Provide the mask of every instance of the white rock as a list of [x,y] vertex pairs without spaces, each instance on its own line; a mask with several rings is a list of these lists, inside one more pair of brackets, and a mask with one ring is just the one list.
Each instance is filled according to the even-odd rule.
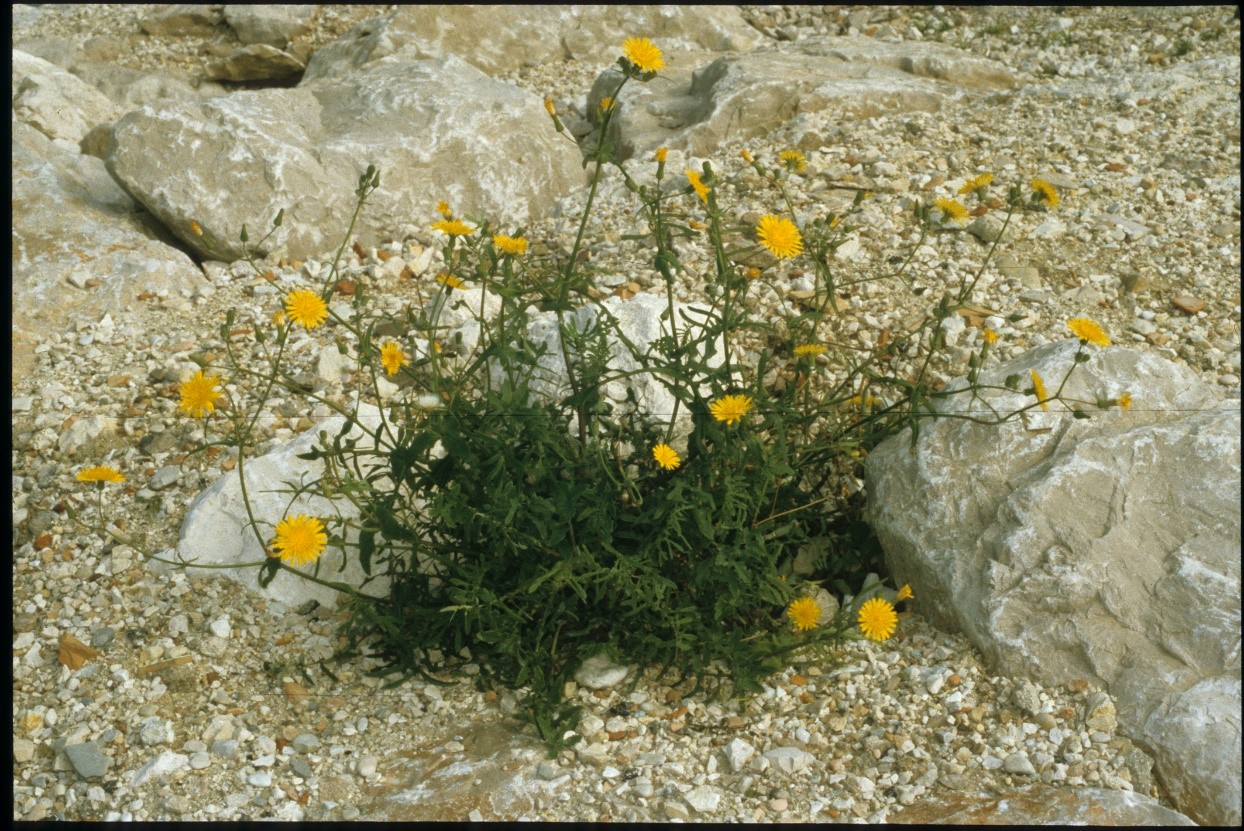
[[794,773],[806,769],[815,761],[815,757],[810,753],[799,748],[788,746],[783,746],[764,752],[763,758],[782,771],[788,773]]
[[721,799],[721,793],[711,786],[703,785],[693,789],[684,795],[684,799],[690,807],[698,813],[710,813],[715,812]]
[[728,744],[725,749],[726,760],[732,772],[741,773],[756,752],[754,746],[740,738],[734,738]]
[[585,660],[575,674],[574,679],[579,685],[593,690],[610,688],[623,682],[631,671],[630,667],[625,666],[614,663],[608,656],[602,653]]

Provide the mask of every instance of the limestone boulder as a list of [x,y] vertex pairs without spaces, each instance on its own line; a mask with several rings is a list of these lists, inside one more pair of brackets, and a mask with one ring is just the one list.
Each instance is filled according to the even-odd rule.
[[108,175],[101,160],[62,148],[34,127],[17,121],[14,115],[12,161],[12,287],[14,364],[15,376],[26,371],[30,351],[48,331],[62,331],[71,320],[98,320],[109,314],[119,322],[140,302],[139,295],[173,306],[189,303],[188,298],[208,287],[205,278],[189,256],[162,239],[141,210]]
[[102,61],[82,58],[69,64],[68,71],[102,93],[119,107],[121,114],[148,104],[166,106],[170,103],[210,98],[225,94],[224,88],[218,84],[158,70],[139,70]]
[[140,23],[141,30],[152,35],[187,37],[192,36],[206,37],[215,34],[224,20],[224,6],[220,4],[152,4],[149,8],[149,12]]
[[[870,38],[824,36],[738,54],[685,53],[670,55],[662,82],[628,83],[617,97],[617,110],[610,124],[611,137],[622,159],[643,155],[663,146],[697,156],[709,156],[727,140],[740,140],[761,137],[798,116],[830,109],[846,118],[862,119],[893,112],[937,111],[946,99],[1017,86],[1017,79],[1007,66],[939,43],[916,41],[891,43]],[[588,112],[594,112],[601,98],[614,96],[622,76],[619,67],[611,67],[599,76],[588,97]]]
[[210,64],[207,69],[207,76],[211,79],[237,82],[271,80],[290,77],[302,72],[305,67],[302,61],[296,57],[276,47],[266,44],[261,43],[245,46],[236,50],[223,58]]
[[[432,222],[437,201],[447,200],[459,214],[492,218],[511,227],[550,211],[558,198],[583,186],[585,177],[578,148],[554,131],[539,97],[487,77],[454,55],[437,60],[381,64],[345,77],[287,89],[245,91],[209,100],[143,107],[116,121],[106,167],[124,189],[193,249],[217,259],[241,258],[240,226],[247,224],[254,250],[300,258],[313,257],[339,244],[353,210],[358,179],[370,164],[380,169],[381,185],[360,217],[355,236],[364,246],[409,237]],[[280,209],[285,209],[283,225],[260,244]],[[190,232],[190,221],[197,221],[205,232],[203,239]]]
[[[1077,420],[1059,400],[997,426],[950,418],[924,421],[914,448],[906,432],[878,446],[866,460],[870,518],[895,579],[912,584],[922,613],[943,627],[965,632],[1000,673],[1055,685],[1082,678],[1101,686],[1117,699],[1119,729],[1155,758],[1155,773],[1182,811],[1203,824],[1240,823],[1240,414],[1237,400],[1225,401],[1189,369],[1148,352],[1087,346],[1089,361],[1077,365],[1062,393],[1092,417]],[[1008,413],[1033,403],[1029,371],[1034,368],[1054,391],[1073,365],[1078,342],[1071,340],[1042,347],[982,374],[980,383],[1003,387],[1007,375],[1019,375],[1018,392],[986,390],[974,402],[961,394],[938,402],[942,413]],[[1095,403],[1127,393],[1133,396],[1130,410],[1098,410]]]
[[471,5],[438,7],[433,14],[425,7],[405,6],[357,25],[339,40],[320,49],[309,59],[304,82],[329,77],[342,77],[377,62],[403,62],[456,55],[490,75],[567,59],[611,64],[621,53],[621,44],[627,37],[646,37],[667,52],[694,50],[732,51],[753,49],[757,35],[734,6]]
[[318,10],[317,5],[255,4],[228,4],[223,9],[224,20],[234,31],[243,44],[263,44],[282,49],[294,38],[303,33],[310,27]]
[[102,93],[72,74],[43,59],[16,49],[12,51],[11,100],[16,119],[35,128],[50,139],[61,142],[68,149],[75,149],[84,136],[97,125],[114,120],[121,114],[121,109]]
[[[316,516],[332,528],[331,520],[357,518],[357,509],[347,499],[331,500],[310,493],[294,494],[297,487],[317,481],[325,472],[322,461],[297,458],[322,444],[320,433],[325,433],[330,444],[346,424],[344,417],[336,416],[242,465],[251,512],[265,544],[273,538],[275,527],[286,516],[300,513]],[[181,559],[201,564],[232,565],[262,561],[266,554],[249,522],[240,473],[235,468],[204,490],[192,503],[183,522],[176,555],[164,559]],[[313,599],[324,605],[334,605],[340,592],[281,571],[265,589],[258,585],[258,566],[241,569],[186,569],[191,579],[225,577],[292,608]],[[320,558],[320,578],[348,583],[376,596],[388,595],[388,578],[380,577],[364,586],[366,575],[358,562],[356,548],[347,553],[331,546]],[[343,440],[355,439],[377,445],[372,437],[382,422],[377,407],[362,404],[357,423],[344,433]],[[164,571],[175,567],[152,562],[152,568]],[[345,570],[338,571],[345,560]]]

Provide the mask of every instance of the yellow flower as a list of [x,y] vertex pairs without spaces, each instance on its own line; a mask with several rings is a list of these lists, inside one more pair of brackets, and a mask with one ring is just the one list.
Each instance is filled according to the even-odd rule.
[[827,349],[823,344],[810,343],[797,346],[793,349],[793,353],[799,357],[810,357],[826,353]]
[[314,517],[299,514],[283,519],[277,526],[271,548],[281,560],[295,567],[299,567],[316,561],[325,549],[327,540],[324,526],[320,520]]
[[791,258],[801,253],[802,249],[802,239],[798,228],[790,220],[770,214],[761,217],[756,228],[759,240],[763,246],[779,259]]
[[715,419],[730,425],[741,419],[752,408],[752,399],[744,395],[728,395],[710,404],[710,412]]
[[762,274],[761,270],[755,267],[747,267],[744,272],[745,277],[750,280],[758,279]]
[[784,165],[789,171],[797,173],[804,173],[807,169],[807,160],[804,154],[798,150],[790,149],[779,152],[779,157],[782,161]]
[[291,321],[309,330],[320,326],[327,318],[327,308],[322,298],[315,292],[308,290],[301,290],[290,293],[285,300],[285,311]]
[[677,468],[681,464],[681,460],[678,454],[672,447],[667,444],[662,443],[654,446],[652,450],[653,457],[659,466],[666,470],[672,470]]
[[126,481],[124,474],[109,465],[87,467],[76,474],[77,481],[86,482],[110,482],[117,483]]
[[432,226],[433,230],[438,230],[450,236],[463,236],[473,234],[476,230],[463,221],[454,219],[447,219],[436,222]]
[[441,283],[447,286],[451,289],[461,288],[464,284],[462,280],[448,273],[441,273],[435,278],[438,283]]
[[1042,409],[1048,410],[1048,394],[1043,380],[1036,370],[1032,369],[1030,372],[1036,397]]
[[896,602],[914,598],[914,594],[909,584],[904,584],[898,591],[896,595]]
[[615,102],[613,98],[609,96],[605,96],[598,102],[598,106],[601,113],[606,113],[613,109]]
[[623,54],[627,60],[644,72],[658,72],[665,66],[661,50],[646,38],[627,38],[622,45]]
[[1045,203],[1046,207],[1052,210],[1058,207],[1060,203],[1060,199],[1056,191],[1052,185],[1046,181],[1038,178],[1033,178],[1030,184],[1033,189],[1035,198]]
[[205,234],[200,224],[196,221],[192,220],[189,224],[190,229],[192,233],[201,237]]
[[272,324],[277,328],[284,326],[287,321],[286,313],[282,310],[278,310],[272,317]]
[[816,627],[822,614],[821,606],[812,597],[804,596],[795,600],[789,605],[786,613],[798,631],[805,631]]
[[993,181],[993,174],[989,172],[984,172],[968,180],[958,189],[957,194],[964,195],[983,190]]
[[557,115],[553,99],[548,97],[544,98],[544,107],[549,115],[554,118]]
[[750,164],[754,163],[754,158],[752,154],[745,148],[740,151],[740,155],[743,160]]
[[667,157],[668,149],[667,147],[660,147],[655,152],[655,160],[659,163],[664,163]]
[[685,169],[686,175],[696,193],[703,203],[707,204],[708,200],[708,195],[710,188],[703,183],[699,172],[694,171],[690,169]]
[[866,396],[856,395],[847,400],[847,403],[860,408],[867,408],[876,406],[882,403],[880,399],[872,395]]
[[967,220],[969,213],[966,207],[956,200],[943,197],[939,197],[935,199],[935,206],[943,212],[943,219],[952,219],[961,224]]
[[[448,219],[452,217],[452,212],[448,203],[444,201],[440,201],[436,206],[436,210],[444,217]],[[552,104],[551,99],[546,99],[546,108]]]
[[858,614],[858,624],[861,631],[866,637],[878,641],[884,641],[893,635],[897,624],[897,616],[893,606],[883,598],[875,597],[862,604]]
[[996,343],[999,337],[995,331],[986,327],[983,331],[983,338],[987,344],[993,345],[992,344]]
[[381,347],[381,361],[388,375],[394,375],[400,368],[400,367],[409,363],[399,344],[393,341],[388,341]]
[[1107,347],[1111,345],[1111,340],[1100,326],[1092,320],[1084,318],[1074,318],[1067,321],[1068,328],[1081,340],[1092,343],[1100,347]]
[[1125,411],[1129,410],[1132,403],[1132,397],[1130,393],[1124,393],[1117,398],[1117,403],[1120,408]]
[[201,418],[214,411],[217,401],[221,396],[216,388],[220,380],[216,374],[205,376],[201,369],[180,385],[180,397],[179,410],[187,412],[193,416]]
[[498,234],[493,236],[492,240],[494,245],[504,253],[509,255],[520,256],[526,253],[528,245],[527,239],[520,237],[513,237]]

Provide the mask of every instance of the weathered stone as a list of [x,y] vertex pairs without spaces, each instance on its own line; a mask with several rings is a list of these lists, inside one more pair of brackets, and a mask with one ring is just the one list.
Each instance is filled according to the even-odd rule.
[[435,15],[420,7],[400,7],[389,14],[360,23],[339,40],[318,50],[308,63],[305,80],[347,75],[376,62],[403,62],[456,55],[489,75],[571,58],[597,60],[603,55],[620,55],[624,33],[641,33],[666,51],[745,50],[753,47],[755,33],[743,20],[737,8],[729,6],[557,6],[517,6],[477,5],[440,7]]
[[593,690],[610,688],[623,682],[631,671],[629,667],[617,664],[604,654],[600,654],[584,660],[574,676],[576,682],[582,686]]
[[82,743],[65,745],[64,752],[75,772],[83,779],[97,779],[102,778],[112,764],[112,760],[101,752],[98,742],[93,741]]
[[161,778],[189,767],[189,759],[187,755],[165,750],[158,756],[150,760],[133,774],[129,784],[131,788],[136,788],[154,779]]
[[274,46],[260,43],[246,46],[235,50],[221,60],[214,62],[208,66],[207,75],[213,80],[222,80],[238,82],[286,78],[304,71],[305,65],[298,58]]
[[[1089,402],[1131,393],[1135,404],[1127,413],[1080,404],[1094,416],[1075,420],[1059,401],[999,427],[949,419],[926,422],[914,449],[904,433],[874,449],[867,461],[870,518],[896,580],[912,583],[922,613],[938,624],[968,634],[999,673],[1057,685],[1078,678],[1091,680],[1115,697],[1120,731],[1155,757],[1155,772],[1182,810],[1200,822],[1237,824],[1240,810],[1240,444],[1240,414],[1236,402],[1225,402],[1188,369],[1150,353],[1092,347],[1064,388],[1064,396]],[[1077,340],[1048,345],[981,375],[980,384],[1001,386],[1009,373],[1026,380],[1034,367],[1054,390],[1073,363]],[[972,407],[992,406],[1004,414],[1033,402],[1031,393],[985,390]],[[959,412],[969,403],[966,395],[942,400],[942,412]]]
[[122,113],[156,102],[183,101],[212,98],[226,93],[225,89],[219,84],[197,79],[191,80],[172,73],[154,70],[138,70],[101,61],[81,59],[69,64],[68,70],[103,94],[117,105]]
[[[822,37],[774,48],[718,57],[704,53],[673,54],[667,57],[668,68],[661,73],[665,83],[627,84],[618,96],[618,109],[610,123],[611,136],[622,159],[645,154],[663,146],[697,156],[709,156],[726,141],[761,137],[797,115],[831,109],[847,117],[863,119],[885,113],[915,110],[936,111],[947,97],[956,97],[973,90],[1015,86],[1016,80],[1003,65],[933,42],[884,43],[868,38]],[[613,66],[599,77],[588,96],[588,112],[597,107],[601,98],[614,95],[621,78],[621,69]]]
[[291,40],[306,31],[314,20],[318,7],[314,5],[255,4],[229,4],[224,7],[223,18],[233,30],[243,44],[265,44],[281,49]]
[[[446,198],[460,214],[494,217],[509,226],[550,211],[556,199],[583,185],[584,177],[579,150],[555,133],[538,97],[489,79],[453,55],[440,60],[381,64],[341,79],[284,89],[239,92],[204,102],[190,102],[133,111],[116,122],[107,168],[117,181],[187,244],[207,256],[206,238],[216,248],[212,258],[241,258],[240,225],[266,233],[279,210],[285,208],[284,223],[260,246],[254,233],[251,242],[261,253],[280,251],[291,257],[311,257],[339,242],[344,217],[351,215],[359,177],[371,163],[381,171],[381,184],[355,230],[363,246],[406,237],[431,222],[432,206]],[[193,219],[206,233],[202,239],[188,230]]]
[[153,35],[182,36],[209,36],[215,34],[217,28],[223,21],[223,4],[153,4],[149,15],[140,22],[140,26],[144,32]]
[[[101,160],[61,149],[35,128],[15,122],[13,126],[12,172],[12,237],[13,333],[15,353],[32,348],[46,332],[63,330],[70,319],[98,319],[105,313],[120,321],[144,291],[168,303],[186,303],[186,297],[206,285],[201,272],[185,254],[161,241],[158,234],[144,222],[137,205],[107,176]],[[14,354],[14,379],[22,377],[28,364]]]
[[104,95],[72,74],[41,58],[13,49],[11,96],[14,118],[33,127],[50,139],[65,142],[65,149],[76,149],[78,144],[91,129],[100,124],[114,120],[122,114],[122,110]]
[[[357,509],[347,500],[332,501],[306,493],[291,501],[294,486],[318,479],[324,472],[323,462],[296,458],[320,445],[319,434],[325,431],[329,443],[342,429],[346,421],[339,415],[244,464],[250,507],[265,544],[271,539],[276,525],[284,516],[303,513],[326,520],[357,517]],[[256,562],[267,556],[254,531],[250,529],[237,470],[223,476],[195,498],[182,525],[178,554],[188,561],[210,564]],[[280,571],[266,589],[259,587],[255,568],[198,570],[191,568],[186,571],[191,578],[223,576],[292,608],[313,599],[324,605],[334,604],[340,592]],[[355,553],[329,548],[321,557],[321,577],[359,587],[366,578]],[[375,431],[380,423],[379,409],[366,404],[361,405],[358,420],[366,430]],[[366,586],[367,593],[382,597],[388,590],[387,578],[379,578]],[[360,439],[360,448],[367,439],[357,422],[344,437]],[[151,567],[162,571],[173,568],[153,562]],[[343,557],[347,560],[345,572],[337,571]]]
[[988,791],[957,792],[941,790],[925,794],[912,806],[888,814],[887,821],[898,824],[961,825],[1091,825],[1192,826],[1197,825],[1189,817],[1165,807],[1150,797],[1134,792],[1093,788],[1054,787],[1043,784],[1034,784],[999,793]]

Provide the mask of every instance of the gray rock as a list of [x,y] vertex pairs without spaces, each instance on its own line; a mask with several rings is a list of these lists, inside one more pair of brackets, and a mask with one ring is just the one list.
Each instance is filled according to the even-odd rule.
[[224,6],[224,20],[234,30],[242,44],[265,44],[282,49],[294,38],[306,31],[314,20],[318,7],[314,5],[229,4]]
[[96,89],[52,63],[14,48],[13,53],[11,98],[14,118],[37,129],[49,139],[63,141],[75,147],[93,127],[114,120],[122,114],[121,109]]
[[314,772],[309,763],[303,758],[299,756],[295,756],[290,763],[291,771],[296,775],[306,780],[311,780],[314,776]]
[[579,685],[593,690],[610,688],[623,682],[631,671],[629,667],[616,664],[604,653],[585,659],[574,675],[574,679]]
[[[132,111],[116,122],[106,167],[116,180],[187,245],[208,257],[207,240],[215,247],[214,259],[237,259],[244,253],[239,234],[242,222],[266,234],[279,209],[285,208],[284,223],[261,245],[251,236],[260,254],[280,252],[295,258],[311,257],[338,243],[353,206],[359,177],[371,163],[381,172],[381,188],[372,197],[355,230],[362,246],[408,237],[415,224],[430,226],[438,200],[448,199],[459,214],[492,217],[512,225],[549,212],[557,199],[585,182],[579,150],[554,131],[539,97],[491,79],[452,55],[442,59],[404,63],[385,62],[345,77],[301,84],[298,88],[239,92],[207,101],[191,101]],[[199,222],[205,237],[190,232],[191,220]]]
[[76,773],[83,779],[97,779],[102,778],[112,764],[112,760],[104,754],[96,741],[89,741],[84,743],[67,745],[63,748],[65,754]]
[[292,740],[291,744],[295,751],[300,752],[307,752],[315,749],[319,747],[321,743],[318,737],[311,733],[303,733],[298,735]]
[[[332,440],[345,423],[339,415],[284,443],[262,457],[249,460],[244,467],[253,512],[266,541],[271,539],[276,524],[287,514],[303,513],[324,518],[355,516],[357,511],[349,501],[332,502],[316,495],[302,495],[291,506],[286,484],[315,480],[323,473],[323,463],[296,458],[318,444],[321,430]],[[186,559],[206,563],[235,563],[260,561],[266,556],[254,533],[247,528],[248,517],[237,471],[222,476],[198,496],[188,510],[181,531],[178,553]],[[266,589],[258,586],[254,569],[189,569],[190,578],[224,577],[293,608],[313,599],[331,608],[339,592],[281,571]],[[331,548],[322,555],[321,575],[358,586],[366,577],[353,554],[346,556],[347,566],[343,574],[337,571],[344,553]],[[366,428],[374,431],[379,423],[379,410],[365,403],[360,409],[360,419]],[[379,579],[368,584],[367,592],[380,596],[388,592],[387,580]],[[365,437],[357,423],[346,436]],[[160,571],[170,567],[152,561],[149,567]]]
[[[645,155],[662,146],[696,156],[709,156],[726,142],[762,137],[798,115],[830,109],[860,119],[893,112],[936,111],[947,97],[963,95],[966,90],[1015,86],[1016,78],[1001,64],[973,56],[943,44],[912,41],[890,44],[867,38],[814,37],[781,47],[721,56],[703,52],[668,55],[664,83],[628,84],[620,95],[620,107],[611,122],[611,135],[622,159]],[[587,98],[590,112],[604,96],[612,96],[621,78],[621,68],[610,68],[598,78]]]
[[164,744],[173,741],[174,737],[173,727],[171,723],[157,716],[152,716],[145,719],[141,724],[139,732],[140,741],[147,746]]
[[156,472],[147,483],[147,486],[150,490],[157,491],[165,490],[178,482],[181,474],[181,465],[165,465]]
[[1010,773],[1031,776],[1036,776],[1036,771],[1027,754],[1022,752],[1016,752],[1008,755],[1003,761],[1002,769]]
[[[205,284],[201,273],[186,254],[164,243],[139,215],[139,207],[108,176],[100,160],[60,148],[33,127],[16,121],[13,125],[12,170],[13,247],[12,276],[14,350],[39,342],[47,331],[64,331],[71,320],[96,320],[109,313],[119,324],[142,292],[168,298],[167,302],[184,302],[183,292],[190,294]],[[14,355],[15,381],[26,371]]]
[[304,71],[305,65],[298,58],[276,47],[265,44],[252,44],[235,50],[223,58],[210,64],[206,72],[210,79],[238,82],[286,78]]
[[216,33],[217,28],[223,20],[223,6],[219,4],[154,4],[149,7],[152,11],[139,24],[141,29],[148,34],[168,36],[210,36]]
[[598,60],[620,55],[622,41],[631,33],[652,38],[667,52],[693,50],[746,50],[753,47],[755,33],[743,20],[737,8],[729,6],[512,6],[441,6],[434,15],[418,7],[401,7],[384,16],[362,22],[337,41],[318,50],[308,62],[306,79],[340,77],[381,62],[401,62],[456,55],[488,74],[495,75],[523,67],[565,60]]
[[211,761],[210,755],[206,752],[200,751],[189,754],[189,765],[191,769],[200,770],[210,767]]
[[238,741],[234,739],[214,740],[210,747],[211,754],[219,757],[232,759],[237,757],[238,749]]
[[755,753],[755,748],[745,740],[738,738],[733,738],[725,748],[726,761],[733,773],[741,773]]
[[169,775],[177,771],[187,768],[189,764],[189,756],[167,750],[148,762],[132,775],[130,782],[130,788],[137,788],[149,781]]
[[[1201,823],[1238,824],[1240,807],[1239,552],[1240,516],[1240,410],[1187,369],[1151,353],[1089,347],[1089,361],[1078,366],[1063,394],[1090,402],[1131,392],[1135,403],[1129,412],[1095,410],[1091,419],[1073,419],[1057,400],[1005,425],[987,427],[960,420],[926,421],[914,450],[904,433],[877,447],[866,460],[870,516],[897,581],[910,582],[925,614],[938,625],[964,632],[1002,673],[1054,686],[1081,677],[1100,685],[1116,702],[1119,730],[1154,757],[1156,774],[1181,809]],[[1005,414],[1034,401],[1022,392],[1032,367],[1055,389],[1072,363],[1077,340],[1051,344],[982,374],[981,383],[1001,386],[1008,373],[1021,375],[1020,392],[983,391],[983,399]],[[954,396],[938,405],[951,412],[965,407],[966,397]]]
[[762,754],[763,758],[769,761],[772,766],[786,773],[795,773],[810,767],[816,758],[810,753],[799,748],[788,746],[784,746],[769,750]]
[[706,814],[715,812],[721,799],[721,792],[709,785],[701,785],[693,789],[684,795],[684,799],[692,809],[701,814]]
[[246,781],[250,786],[266,788],[271,786],[273,780],[272,773],[267,770],[259,770],[248,775]]

